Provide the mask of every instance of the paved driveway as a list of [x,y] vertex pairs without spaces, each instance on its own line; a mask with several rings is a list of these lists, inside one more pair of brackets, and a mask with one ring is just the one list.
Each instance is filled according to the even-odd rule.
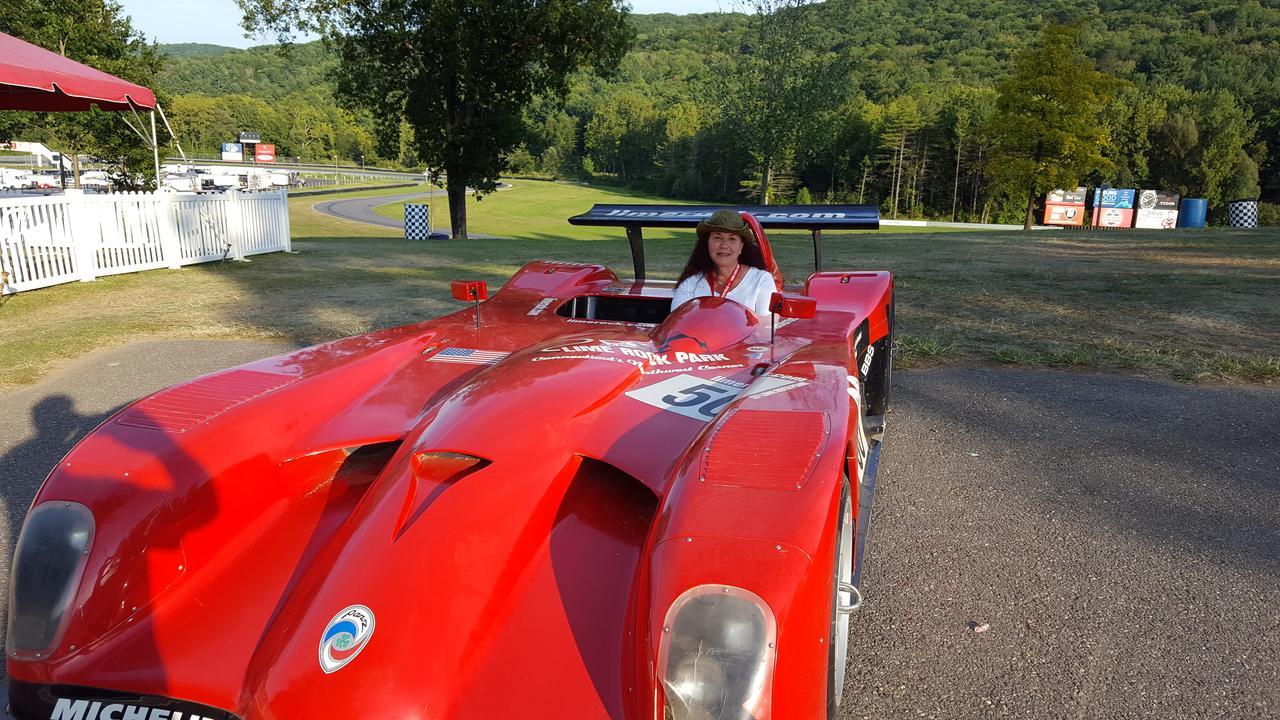
[[[1123,377],[1039,371],[952,368],[898,373],[863,579],[867,602],[853,623],[851,672],[843,718],[1074,718],[1185,717],[1276,718],[1280,710],[1280,390],[1195,387]],[[286,349],[278,343],[194,341],[141,343],[88,356],[36,386],[0,395],[0,474],[8,514],[0,539],[0,557],[7,563],[21,517],[44,474],[69,447],[115,408],[139,395],[185,378]]]

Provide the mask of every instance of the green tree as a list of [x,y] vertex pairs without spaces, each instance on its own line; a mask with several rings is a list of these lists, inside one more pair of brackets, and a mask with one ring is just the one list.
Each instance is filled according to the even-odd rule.
[[764,205],[771,203],[775,175],[781,170],[788,171],[798,135],[814,114],[841,103],[840,66],[832,52],[821,51],[819,9],[805,0],[751,0],[753,11],[738,54],[731,58],[721,102],[733,123],[740,128],[758,171],[758,178],[745,183]]
[[538,94],[564,95],[570,74],[587,66],[604,73],[616,68],[630,41],[626,5],[620,0],[526,0],[496,3],[475,3],[464,0],[295,0],[237,0],[245,14],[245,28],[268,28],[284,35],[297,28],[324,32],[337,46],[341,64],[338,87],[344,97],[383,118],[381,131],[385,137],[398,132],[401,117],[413,127],[417,151],[436,177],[445,176],[453,237],[467,237],[465,192],[469,186],[482,193],[494,190],[508,154],[522,141],[523,111]]
[[600,105],[585,130],[585,146],[597,166],[616,172],[623,181],[647,175],[653,163],[661,126],[661,119],[656,112],[651,100],[637,93],[626,91],[613,96]]
[[311,99],[300,94],[295,94],[286,99],[280,106],[282,117],[289,127],[286,135],[288,154],[297,156],[304,159],[318,159],[331,158],[333,148],[336,142],[336,134],[329,117],[320,106]]
[[1103,154],[1110,142],[1099,116],[1114,93],[1117,82],[1098,71],[1080,49],[1081,25],[1050,22],[1033,44],[1018,57],[1013,74],[998,86],[999,95],[992,123],[994,140],[986,172],[1009,194],[1027,197],[1024,228],[1031,229],[1037,196],[1058,187],[1075,187],[1082,178],[1112,166]]
[[1164,116],[1152,129],[1151,142],[1158,152],[1153,152],[1150,164],[1151,178],[1160,187],[1175,190],[1182,194],[1207,198],[1212,205],[1235,198],[1241,193],[1256,196],[1258,165],[1249,158],[1246,149],[1254,139],[1254,130],[1247,111],[1239,106],[1231,95],[1225,92],[1192,92],[1177,86],[1162,86],[1156,94],[1164,103]]
[[926,124],[919,104],[910,94],[893,99],[886,107],[880,128],[880,146],[882,151],[888,155],[888,161],[892,171],[892,179],[888,194],[892,216],[896,220],[900,204],[901,191],[915,145],[915,136]]
[[1102,118],[1112,142],[1105,154],[1114,166],[1109,176],[1103,179],[1117,187],[1133,187],[1150,181],[1150,160],[1152,153],[1152,131],[1165,115],[1165,103],[1148,90],[1127,84],[1119,90],[1103,111]]

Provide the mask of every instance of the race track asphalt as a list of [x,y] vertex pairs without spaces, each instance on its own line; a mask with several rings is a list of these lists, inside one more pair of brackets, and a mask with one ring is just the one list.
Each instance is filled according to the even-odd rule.
[[[446,191],[436,190],[429,192],[419,192],[347,199],[327,200],[315,203],[312,208],[318,212],[343,219],[394,228],[404,228],[404,221],[377,214],[373,208],[381,205],[427,199],[434,195],[444,201]],[[447,204],[442,202],[441,204],[447,214]]]
[[[957,367],[896,373],[863,581],[866,602],[852,623],[851,668],[841,718],[1276,718],[1280,709],[1280,389],[1188,386],[1129,377],[1028,370]],[[43,475],[70,446],[117,407],[146,392],[189,377],[287,349],[282,343],[222,341],[142,342],[85,356],[35,386],[0,393],[0,467],[7,523],[0,541],[0,557],[7,564],[20,520]],[[0,593],[7,598],[7,566]]]
[[[342,219],[400,229],[404,227],[403,220],[386,217],[375,212],[374,208],[382,205],[419,200],[425,201],[434,196],[441,201],[436,207],[443,216],[436,229],[442,232],[449,233],[447,195],[445,190],[439,189],[426,192],[422,192],[320,201],[312,205],[312,209],[318,212]],[[500,182],[497,188],[499,192],[510,190],[512,186],[508,183]],[[491,236],[468,233],[469,237],[481,239]],[[469,188],[468,193],[475,192]]]

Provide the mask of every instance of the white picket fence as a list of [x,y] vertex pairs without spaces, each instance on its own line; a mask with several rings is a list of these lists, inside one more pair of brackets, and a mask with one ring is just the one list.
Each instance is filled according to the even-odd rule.
[[73,192],[45,197],[0,197],[0,269],[1,295],[69,282],[92,280],[101,276],[180,266],[225,259],[242,259],[250,255],[291,250],[287,196],[283,190],[257,193],[230,192],[216,195],[185,195],[168,192],[85,195]]

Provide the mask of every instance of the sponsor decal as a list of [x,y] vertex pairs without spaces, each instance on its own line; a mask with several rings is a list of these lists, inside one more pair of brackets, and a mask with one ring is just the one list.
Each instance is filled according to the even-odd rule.
[[507,352],[452,347],[444,349],[427,359],[428,362],[434,362],[477,365],[493,365],[499,362],[511,353]]
[[869,452],[869,446],[866,435],[861,426],[861,422],[863,415],[860,380],[857,376],[847,375],[849,385],[848,392],[853,403],[855,412],[853,414],[859,424],[856,430],[857,444],[857,466],[859,483],[863,479]]
[[657,326],[657,323],[634,322],[627,322],[603,320],[585,319],[570,318],[565,320],[565,322],[578,324],[601,325],[616,327],[643,328],[652,328]]
[[200,714],[165,708],[99,700],[57,698],[49,720],[215,720]]
[[365,647],[372,636],[375,626],[374,614],[368,607],[361,605],[353,605],[344,609],[334,616],[323,632],[319,647],[319,661],[323,671],[327,674],[337,671],[352,661]]
[[599,340],[580,345],[569,345],[542,349],[540,352],[547,355],[533,358],[534,362],[552,359],[581,359],[622,360],[643,369],[666,366],[732,362],[728,355],[721,353],[665,352],[652,352],[642,348],[647,347],[639,342]]
[[556,298],[545,298],[534,305],[532,309],[526,314],[529,316],[536,316],[542,313],[548,307],[555,302]]
[[860,376],[861,375],[865,376],[869,371],[875,351],[874,345],[872,345],[867,348],[861,368]]
[[745,391],[748,397],[761,397],[774,394],[805,383],[801,378],[774,375],[762,377],[749,385],[720,376],[709,379],[690,374],[680,374],[645,387],[626,392],[627,396],[654,407],[704,422],[710,421],[728,404]]
[[[671,219],[678,220],[699,220],[709,218],[712,214],[712,210],[688,211],[643,211],[627,209],[612,209],[602,214],[601,217],[619,218]],[[797,219],[843,219],[849,217],[848,213],[840,212],[775,212],[765,213],[755,212],[754,215],[761,220],[769,219],[774,220]]]
[[752,383],[745,393],[744,398],[762,398],[781,393],[800,386],[806,385],[808,381],[803,378],[780,374],[770,374]]

